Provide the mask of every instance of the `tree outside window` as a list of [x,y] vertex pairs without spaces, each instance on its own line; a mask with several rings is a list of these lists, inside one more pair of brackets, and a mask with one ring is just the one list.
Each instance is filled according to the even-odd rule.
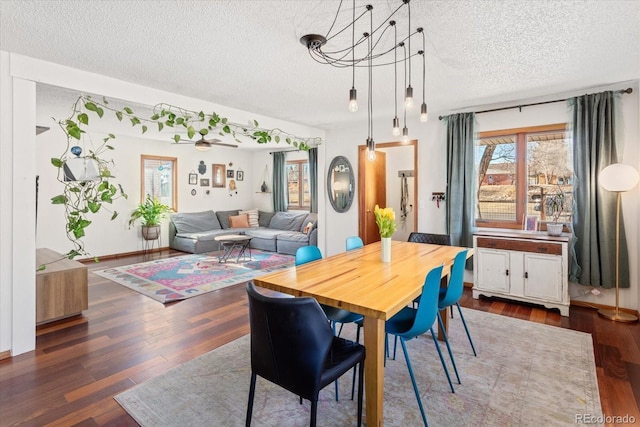
[[478,174],[478,184],[476,198],[476,225],[482,227],[522,228],[525,216],[537,216],[540,223],[550,220],[545,209],[545,201],[548,195],[564,192],[569,202],[569,208],[559,220],[570,223],[572,212],[571,207],[573,188],[573,154],[570,133],[566,131],[566,124],[553,125],[494,131],[480,133],[476,148],[476,167]]
[[291,161],[287,161],[286,166],[287,187],[288,209],[293,210],[308,210],[310,205],[309,171],[308,160],[293,160]]

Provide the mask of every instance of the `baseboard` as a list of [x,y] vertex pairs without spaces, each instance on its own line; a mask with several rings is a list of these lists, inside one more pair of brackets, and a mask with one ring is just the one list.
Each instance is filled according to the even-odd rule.
[[9,350],[1,352],[0,353],[0,360],[3,360],[11,357],[11,354]]
[[[168,246],[160,248],[156,248],[146,251],[143,250],[120,253],[100,256],[98,259],[103,261],[117,259],[125,257],[135,256],[140,255],[148,255],[148,254],[161,252],[167,250],[171,250]],[[83,259],[79,259],[76,261],[87,264],[93,263],[95,261],[94,258],[85,258]]]
[[[591,308],[601,310],[599,309],[611,310],[615,310],[615,307],[607,305],[588,302],[575,300],[570,300],[570,306],[583,307]],[[635,315],[635,316],[639,316],[639,312],[637,310],[619,307],[619,311]]]
[[473,287],[473,283],[471,282],[464,282],[464,287],[468,288],[472,288]]

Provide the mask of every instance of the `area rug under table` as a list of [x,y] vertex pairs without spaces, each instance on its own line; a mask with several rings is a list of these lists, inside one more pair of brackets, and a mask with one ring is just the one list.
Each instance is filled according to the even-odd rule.
[[220,263],[218,259],[219,252],[215,252],[174,257],[102,270],[94,273],[163,303],[186,299],[229,286],[249,281],[258,276],[294,265],[294,256],[263,251],[253,249],[250,258],[245,260],[241,257],[239,263],[234,256],[226,262]]
[[[463,309],[478,353],[477,358],[473,355],[459,317],[450,320],[450,339],[462,384],[455,384],[455,394],[451,393],[431,337],[423,336],[406,342],[430,426],[567,426],[584,425],[585,414],[595,420],[603,419],[591,335],[584,333],[468,309]],[[250,337],[245,336],[119,394],[114,398],[142,426],[180,426],[244,426],[250,379]],[[404,358],[400,348],[397,360],[387,360],[384,370],[384,425],[388,427],[421,426],[422,422]],[[253,425],[279,427],[309,425],[309,401],[299,404],[298,397],[258,377],[255,395]],[[318,426],[356,426],[356,402],[350,400],[351,372],[339,380],[340,399],[336,403],[333,385],[321,390],[318,408]],[[355,336],[353,324],[346,325],[342,335]],[[596,420],[592,425],[603,425]]]

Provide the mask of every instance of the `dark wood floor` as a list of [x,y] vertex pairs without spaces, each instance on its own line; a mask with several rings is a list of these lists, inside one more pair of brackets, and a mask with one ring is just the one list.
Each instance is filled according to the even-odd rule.
[[[238,285],[180,302],[164,305],[89,272],[89,309],[80,317],[38,328],[36,351],[0,361],[0,425],[48,425],[79,426],[112,425],[124,426],[137,424],[116,403],[113,396],[131,387],[248,333],[247,305],[244,286]],[[598,379],[604,415],[613,416],[631,415],[640,424],[640,325],[619,324],[600,318],[594,309],[572,307],[570,319],[561,317],[557,311],[489,299],[473,300],[467,288],[460,303],[466,307],[589,333],[593,336]],[[101,269],[142,261],[135,255],[89,265],[89,269]],[[164,252],[162,257],[180,255],[180,252]]]

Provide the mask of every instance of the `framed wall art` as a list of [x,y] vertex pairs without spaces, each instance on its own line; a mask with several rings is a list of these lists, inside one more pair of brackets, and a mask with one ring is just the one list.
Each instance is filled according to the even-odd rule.
[[234,178],[234,170],[230,169],[228,169],[226,173],[226,177],[229,178]]
[[196,173],[189,173],[189,185],[197,185],[198,181],[198,177]]
[[226,182],[225,165],[223,164],[212,164],[212,187],[217,188],[223,188],[226,186]]
[[243,181],[244,177],[244,172],[240,170],[239,169],[236,173],[236,180],[239,181]]
[[210,180],[207,178],[201,178],[200,181],[200,186],[207,187],[210,185]]

